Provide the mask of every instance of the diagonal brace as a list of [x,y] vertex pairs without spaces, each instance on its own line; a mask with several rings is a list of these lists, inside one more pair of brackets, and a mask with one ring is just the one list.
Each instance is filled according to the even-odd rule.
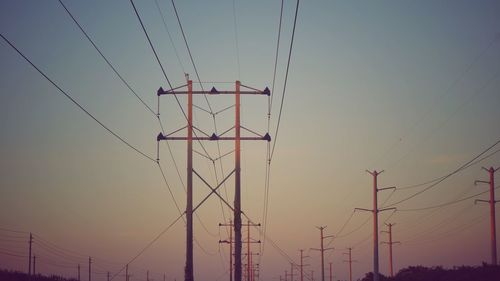
[[213,194],[215,193],[219,198],[222,201],[234,212],[234,208],[217,192],[217,188],[218,190],[232,174],[236,172],[233,170],[214,188],[213,189],[209,183],[207,183],[193,168],[193,173],[208,186],[211,190],[211,191],[197,206],[193,209],[193,213]]

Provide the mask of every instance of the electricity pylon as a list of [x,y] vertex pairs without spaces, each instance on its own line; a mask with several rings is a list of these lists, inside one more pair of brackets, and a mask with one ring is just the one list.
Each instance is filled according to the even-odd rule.
[[378,192],[391,189],[395,189],[395,187],[377,188],[377,176],[383,172],[383,170],[379,172],[375,170],[372,172],[367,170],[367,172],[373,176],[373,210],[366,209],[362,208],[355,208],[355,210],[367,211],[373,213],[373,253],[374,251],[373,258],[373,265],[374,269],[373,271],[374,281],[379,281],[379,265],[378,242],[378,213],[382,211],[391,210],[395,210],[396,208],[392,208],[378,209],[378,195],[377,197]]
[[491,265],[497,265],[497,260],[496,237],[495,204],[500,201],[495,201],[495,196],[494,189],[495,191],[494,182],[494,173],[500,169],[500,167],[495,169],[496,168],[491,167],[488,169],[482,166],[482,169],[486,170],[489,174],[490,181],[482,181],[478,180],[474,182],[475,184],[480,183],[484,183],[489,184],[490,188],[490,197],[489,201],[487,200],[475,200],[475,203],[480,202],[485,202],[490,204],[490,225],[491,247]]
[[321,275],[322,281],[325,281],[324,268],[324,252],[328,250],[333,250],[334,248],[332,247],[324,249],[324,239],[334,237],[333,235],[324,236],[323,231],[326,227],[327,226],[319,226],[321,227],[317,227],[320,231],[320,247],[319,249],[315,248],[311,248],[311,250],[321,251]]
[[[187,141],[187,186],[186,221],[186,252],[185,275],[185,281],[194,281],[193,246],[193,214],[213,193],[233,211],[234,217],[235,251],[235,262],[234,281],[241,281],[242,275],[241,252],[242,248],[241,229],[241,151],[240,144],[241,140],[264,140],[270,142],[272,137],[267,133],[262,136],[257,134],[257,137],[241,137],[241,128],[254,133],[240,125],[240,98],[241,94],[270,96],[270,90],[267,88],[261,91],[247,86],[241,85],[240,81],[236,81],[235,86],[235,91],[219,91],[214,87],[209,91],[193,91],[192,80],[188,80],[186,85],[166,91],[161,87],[157,92],[158,98],[163,95],[188,95],[188,103],[187,126],[181,129],[187,128],[187,137],[171,136],[181,130],[180,129],[166,135],[159,133],[157,137],[157,142],[164,140],[183,140]],[[235,95],[235,123],[234,127],[235,135],[231,137],[213,134],[211,136],[203,133],[203,136],[198,136],[194,129],[201,131],[193,126],[193,95],[210,95],[214,96],[223,95]],[[235,169],[214,188],[199,174],[193,168],[193,140],[198,141],[218,141],[231,140],[235,142]],[[217,191],[219,187],[234,173],[235,175],[235,188],[234,209]],[[193,208],[193,174],[195,174],[211,191],[197,206]],[[159,161],[159,148],[158,150],[157,161]],[[179,89],[187,87],[187,91]],[[240,90],[240,86],[248,90]]]
[[389,262],[390,276],[393,277],[394,277],[393,270],[393,250],[392,245],[395,244],[400,244],[400,242],[398,241],[393,241],[392,238],[392,226],[396,225],[394,224],[388,223],[390,224],[386,224],[388,227],[388,231],[383,231],[381,232],[387,233],[389,237],[389,241],[387,242],[380,242],[383,244],[387,244],[389,247]]

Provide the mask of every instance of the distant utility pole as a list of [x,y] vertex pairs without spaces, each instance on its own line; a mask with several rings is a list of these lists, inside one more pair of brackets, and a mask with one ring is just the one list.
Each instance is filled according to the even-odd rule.
[[489,184],[490,188],[490,200],[475,200],[475,203],[480,202],[486,202],[490,204],[490,225],[491,247],[491,265],[497,265],[497,260],[496,237],[496,228],[495,209],[495,205],[498,201],[495,200],[495,196],[494,189],[495,191],[494,182],[494,173],[500,169],[500,167],[495,169],[496,168],[491,167],[488,169],[482,166],[482,169],[486,170],[489,174],[490,181],[481,181],[479,180],[475,181],[475,184],[480,183],[485,183]]
[[[235,249],[235,262],[234,281],[242,281],[242,272],[241,253],[242,249],[241,228],[242,223],[241,218],[241,149],[240,144],[241,140],[265,140],[270,142],[271,138],[267,132],[264,136],[252,137],[241,137],[241,128],[248,130],[240,125],[240,95],[244,94],[255,95],[265,95],[270,96],[270,90],[267,88],[262,91],[241,85],[240,81],[236,81],[235,86],[235,91],[219,91],[214,87],[209,91],[193,91],[192,86],[192,80],[188,80],[186,85],[166,91],[161,87],[157,92],[158,98],[162,95],[188,95],[188,113],[186,117],[187,121],[187,137],[182,137],[170,136],[180,130],[175,131],[164,136],[161,132],[157,137],[157,141],[166,140],[187,140],[187,190],[186,219],[186,250],[185,281],[194,281],[193,250],[193,213],[208,197],[201,201],[199,205],[193,208],[193,173],[205,183],[212,191],[208,196],[215,193],[229,208],[233,210],[234,219]],[[234,208],[228,203],[223,198],[217,191],[221,184],[214,188],[207,183],[193,168],[193,140],[200,141],[208,141],[231,140],[235,141],[235,168],[221,183],[225,182],[234,172],[235,175],[235,187]],[[193,94],[208,95],[218,95],[227,94],[235,96],[235,124],[234,129],[235,133],[234,137],[218,136],[215,133],[210,136],[206,135],[199,137],[193,131]],[[187,91],[178,90],[187,86]],[[240,86],[249,90],[240,90]],[[159,162],[159,155],[157,159]]]
[[233,238],[232,236],[233,232],[233,228],[232,230],[233,224],[231,220],[230,220],[229,224],[225,224],[219,223],[219,227],[222,226],[228,226],[230,227],[229,234],[229,240],[219,240],[219,243],[225,243],[229,244],[230,249],[229,254],[229,280],[232,281],[233,281]]
[[28,258],[29,262],[29,266],[28,275],[31,275],[31,265],[32,259],[31,261],[32,257],[32,250],[33,236],[31,232],[30,231],[29,246],[29,256]]
[[91,267],[92,261],[91,257],[89,257],[88,262],[88,280],[91,281]]
[[260,223],[256,224],[252,223],[249,221],[248,220],[246,225],[247,227],[247,257],[248,255],[247,262],[247,281],[252,281],[251,278],[251,263],[249,262],[251,259],[251,246],[250,248],[251,243],[261,243],[261,241],[260,240],[252,241],[251,240],[250,232],[251,226],[259,226],[260,228],[261,224]]
[[394,277],[393,270],[393,252],[392,245],[395,244],[400,244],[400,242],[398,241],[393,241],[392,238],[392,226],[396,225],[394,224],[388,223],[390,224],[386,224],[388,227],[388,231],[381,231],[387,233],[388,233],[389,238],[389,242],[380,242],[383,244],[388,244],[389,248],[389,258],[390,276],[393,277]]
[[352,260],[352,247],[348,248],[347,247],[348,253],[343,253],[343,254],[348,256],[348,260],[344,260],[343,262],[345,262],[349,263],[349,280],[352,281],[352,263],[356,261],[354,260]]
[[125,280],[126,281],[130,280],[129,279],[129,275],[128,270],[129,266],[127,263],[126,265]]
[[321,281],[325,281],[324,266],[324,252],[328,250],[333,250],[334,248],[332,247],[324,249],[324,239],[334,237],[333,235],[324,236],[323,234],[323,230],[327,227],[325,226],[319,226],[321,227],[317,227],[320,231],[320,249],[315,248],[311,248],[311,250],[313,250],[320,251],[321,253]]
[[383,172],[383,170],[379,172],[375,171],[371,172],[367,170],[367,172],[373,176],[373,210],[366,209],[362,208],[355,208],[355,210],[367,211],[373,213],[373,253],[374,251],[373,258],[373,263],[374,269],[373,271],[374,281],[379,281],[379,269],[378,240],[378,213],[382,211],[391,210],[395,210],[396,208],[392,208],[378,209],[378,201],[377,196],[378,192],[391,189],[395,189],[396,187],[377,188],[377,176]]
[[308,257],[310,256],[304,256],[303,254],[304,250],[303,249],[299,250],[300,252],[300,281],[303,281],[303,267],[305,266],[309,266],[309,264],[305,264],[303,263],[303,259]]
[[78,281],[81,281],[80,276],[80,265],[79,263],[77,268],[78,270]]
[[330,275],[329,277],[329,281],[333,281],[332,265],[332,262],[329,262],[329,271]]

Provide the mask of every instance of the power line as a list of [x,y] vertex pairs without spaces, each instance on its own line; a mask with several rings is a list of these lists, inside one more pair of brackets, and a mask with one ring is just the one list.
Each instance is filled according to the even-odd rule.
[[120,274],[125,269],[127,265],[133,262],[140,256],[148,249],[164,234],[172,227],[182,218],[183,218],[184,213],[183,213],[179,216],[171,223],[164,229],[152,240],[144,247],[131,259],[126,263],[126,266],[123,266],[118,272],[114,274],[110,280],[111,281],[112,280]]
[[401,203],[411,199],[434,187],[450,177],[464,169],[464,167],[468,166],[469,164],[473,162],[491,149],[500,143],[500,139],[479,154],[464,164],[462,165],[457,169],[443,177],[441,179],[422,190],[415,193],[409,196],[394,203],[387,205],[389,206],[393,206]]
[[282,95],[280,107],[277,124],[276,129],[274,136],[274,140],[269,161],[271,161],[272,157],[273,157],[279,130],[280,121],[281,121],[282,112],[284,101],[286,90],[287,83],[290,64],[292,52],[295,33],[297,17],[298,16],[299,4],[300,0],[297,0],[293,27],[291,39],[289,51],[286,71],[284,83]]
[[186,74],[186,72],[183,64],[182,63],[178,52],[173,41],[171,34],[169,30],[163,13],[158,2],[158,0],[155,0],[155,3],[157,7],[159,12],[162,19],[162,21],[168,36],[179,64],[184,74]]
[[232,3],[233,13],[234,25],[235,43],[236,53],[237,65],[238,77],[238,81],[240,78],[241,73],[240,60],[240,56],[238,39],[237,26],[236,9],[236,5],[235,1],[237,0],[233,0]]
[[[494,44],[500,37],[495,35],[485,48],[481,50],[465,68],[458,76],[448,87],[444,93],[439,96],[443,98],[447,96],[452,93],[451,91],[465,76],[479,61]],[[423,118],[428,115],[431,111],[433,107],[428,107],[424,114],[422,114],[418,120],[403,134],[403,137],[399,139],[394,143],[390,147],[390,148],[385,151],[376,162],[378,162],[387,155],[395,148],[402,138],[403,138],[416,128],[418,124],[422,122]],[[396,163],[403,159],[407,155],[395,162]]]
[[[439,180],[440,180],[447,176],[445,175],[422,183],[414,184],[401,187],[397,187],[396,190],[401,190],[410,189],[430,184]],[[497,150],[487,155],[482,158],[475,161],[467,165],[463,168],[460,170],[463,170],[475,165],[496,154],[499,152],[500,152],[500,149]]]
[[95,49],[100,55],[103,59],[113,71],[126,86],[137,99],[155,116],[156,116],[156,114],[151,108],[136,92],[122,76],[116,69],[109,60],[102,52],[95,43],[90,37],[73,15],[61,0],[59,0],[59,2],[64,9],[89,41]]
[[[476,197],[483,194],[491,192],[488,190],[483,192],[482,192],[456,200],[451,201],[444,203],[436,205],[419,208],[403,209],[398,209],[398,211],[404,212],[419,211],[432,209],[439,208],[451,205],[468,200],[469,199]],[[494,189],[496,189],[500,188],[500,186],[499,186]]]
[[[284,0],[282,0],[281,3],[279,24],[276,49],[273,76],[272,88],[271,93],[268,97],[268,110],[267,131],[270,132],[270,122],[272,107],[272,102],[274,95],[276,77],[277,69],[277,65],[279,53],[279,48],[280,42],[283,13]],[[268,143],[266,151],[266,160],[265,183],[265,197],[263,215],[263,222],[264,234],[266,233],[267,229],[268,210],[269,202],[270,174],[270,144]],[[264,251],[265,239],[261,247],[263,247],[262,252]]]
[[[183,28],[181,21],[176,8],[174,0],[171,0],[172,5],[179,25],[181,32],[183,38],[192,64],[196,75],[199,82],[200,81],[201,81],[198,71],[195,63],[185,34]],[[213,115],[213,111],[211,106],[205,93],[204,95],[205,99],[208,106],[211,114]],[[204,91],[203,87],[201,82],[199,84],[203,91]]]
[[57,84],[50,78],[29,59],[2,34],[0,34],[3,40],[9,44],[20,56],[34,68],[47,80],[63,94],[67,98],[86,114],[99,124],[103,128],[127,146],[135,151],[144,157],[156,163],[156,160],[146,154],[128,142],[100,121],[93,115],[88,111],[81,105],[72,97]]

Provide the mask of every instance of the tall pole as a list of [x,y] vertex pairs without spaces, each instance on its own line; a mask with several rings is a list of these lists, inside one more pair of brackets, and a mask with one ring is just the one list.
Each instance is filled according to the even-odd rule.
[[349,271],[350,281],[352,281],[352,248],[349,248]]
[[294,265],[292,261],[290,264],[291,265],[290,276],[290,280],[293,281],[294,280],[293,277],[293,269],[294,271],[293,265]]
[[29,266],[28,275],[31,275],[31,265],[32,259],[31,261],[32,257],[32,250],[33,236],[31,232],[30,231],[29,246],[29,256],[28,258],[29,262]]
[[247,280],[250,281],[251,281],[250,271],[251,267],[251,263],[250,262],[251,258],[250,247],[250,221],[247,221],[248,225],[247,230]]
[[329,270],[330,276],[329,280],[332,281],[333,281],[332,277],[333,279],[332,270],[332,262],[329,262]]
[[88,280],[91,281],[91,267],[92,261],[91,257],[89,257],[88,262]]
[[400,242],[398,241],[393,241],[392,234],[392,226],[396,225],[394,224],[388,223],[390,224],[386,224],[388,227],[388,231],[381,231],[388,234],[389,242],[381,242],[384,244],[388,244],[389,246],[389,262],[390,276],[392,277],[394,276],[393,269],[393,248],[392,248],[394,244],[400,244]]
[[81,281],[80,276],[80,264],[78,264],[78,281]]
[[304,276],[303,267],[306,266],[308,266],[303,263],[303,259],[308,257],[310,256],[304,256],[303,254],[304,250],[302,248],[300,251],[300,281],[304,281]]
[[352,281],[352,261],[353,263],[352,256],[352,248],[347,248],[348,252],[349,253],[343,253],[343,254],[348,256],[348,260],[345,260],[343,261],[349,263],[349,281]]
[[321,271],[322,281],[325,281],[324,272],[324,248],[323,237],[323,233],[324,227],[320,227],[321,243]]
[[490,167],[489,171],[488,169],[490,180],[490,224],[491,246],[491,255],[492,263],[493,265],[497,265],[497,261],[496,240],[496,229],[495,208],[495,196],[494,189],[495,191],[494,184],[494,174],[496,170],[492,167]]
[[393,245],[392,238],[392,224],[390,223],[388,224],[389,232],[389,254],[390,270],[390,274],[392,278],[394,276],[393,271],[393,258],[392,243]]
[[193,264],[193,147],[192,143],[193,139],[193,104],[192,85],[192,81],[188,79],[188,127],[187,150],[187,193],[186,216],[186,254],[185,277],[185,281],[194,281]]
[[397,209],[393,207],[392,208],[378,209],[378,192],[381,191],[391,189],[395,189],[395,187],[378,188],[377,182],[377,178],[383,171],[378,172],[375,170],[372,172],[367,170],[367,172],[373,176],[373,208],[372,210],[360,208],[355,208],[355,210],[367,211],[373,213],[373,267],[374,267],[373,271],[374,281],[380,281],[379,272],[379,253],[378,224],[378,213],[382,211],[391,210]]
[[373,240],[373,246],[374,246],[373,250],[374,254],[373,254],[374,276],[374,281],[379,281],[379,267],[378,244],[378,205],[377,192],[378,194],[377,185],[377,178],[378,174],[376,170],[372,173],[373,177],[373,231],[374,235]]
[[327,226],[320,226],[322,227],[317,227],[320,231],[320,249],[312,248],[310,249],[312,250],[316,250],[321,252],[321,281],[325,281],[324,266],[324,252],[328,250],[332,250],[335,248],[324,248],[324,239],[326,238],[333,237],[332,235],[326,236],[324,236],[323,231],[326,227]]
[[234,211],[234,222],[235,244],[235,281],[242,281],[241,253],[242,249],[241,228],[241,189],[240,191],[241,184],[240,149],[240,85],[240,81],[236,81],[235,104],[235,188]]
[[[230,281],[233,281],[233,236],[232,238],[233,230],[231,226],[230,229],[230,238],[229,243],[230,247],[230,251],[229,255],[230,255],[229,259],[230,265]],[[232,224],[232,222],[230,219],[230,224]]]
[[495,204],[498,202],[495,199],[494,174],[500,167],[495,169],[496,168],[491,167],[488,169],[483,167],[481,168],[489,173],[489,181],[475,181],[475,184],[479,182],[482,183],[488,183],[490,188],[490,197],[489,201],[485,200],[477,200],[474,202],[485,202],[489,203],[490,207],[490,228],[491,250],[491,265],[497,265],[497,260],[496,237],[496,225]]

